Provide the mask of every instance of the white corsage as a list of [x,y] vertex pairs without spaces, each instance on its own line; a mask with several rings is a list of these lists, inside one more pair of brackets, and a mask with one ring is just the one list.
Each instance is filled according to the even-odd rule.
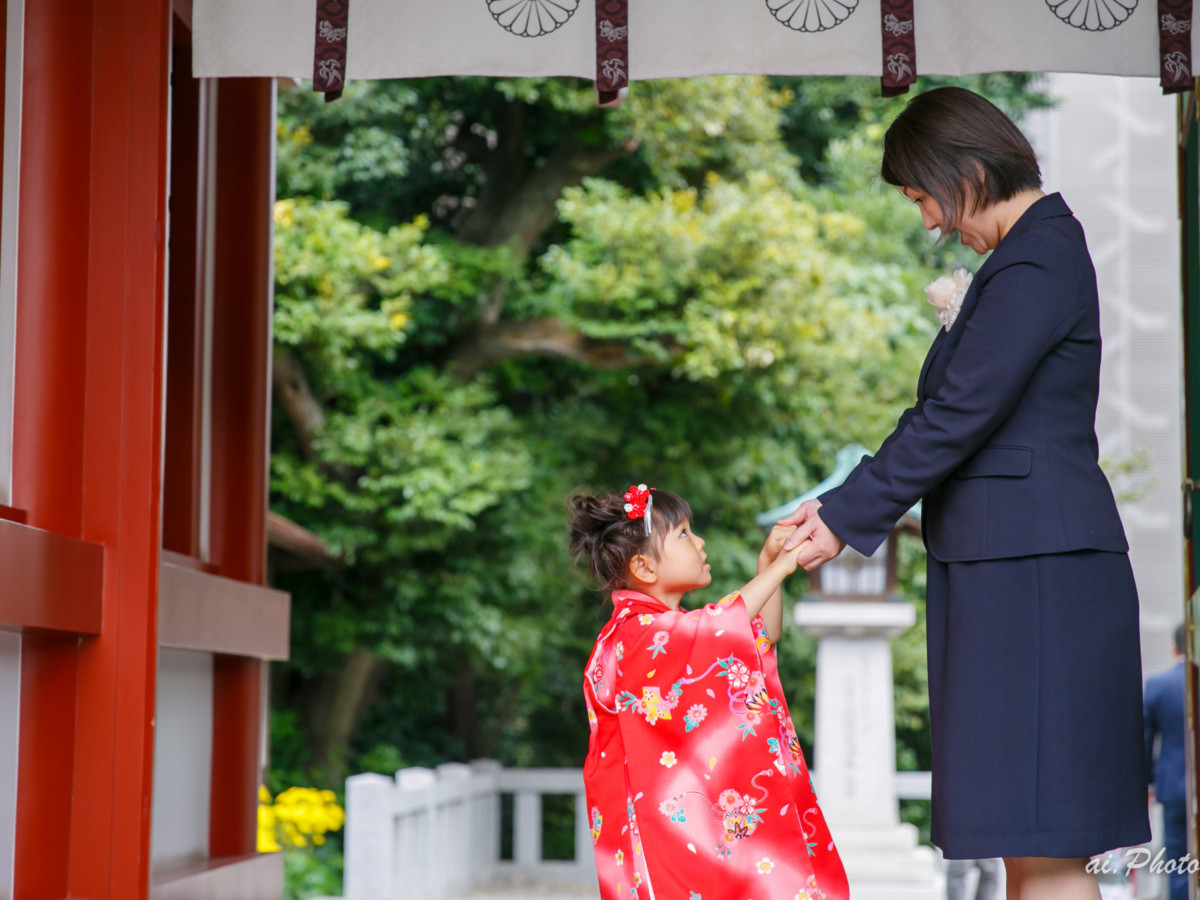
[[936,308],[938,321],[943,325],[946,331],[950,330],[958,314],[973,277],[966,269],[960,268],[951,275],[939,277],[925,288],[929,302]]

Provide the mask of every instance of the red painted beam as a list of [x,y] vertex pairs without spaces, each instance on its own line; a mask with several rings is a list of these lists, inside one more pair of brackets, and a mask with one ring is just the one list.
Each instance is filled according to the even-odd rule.
[[271,853],[212,859],[154,877],[149,900],[281,900],[283,892],[283,854]]
[[28,518],[25,510],[0,504],[0,519],[26,525]]
[[25,628],[53,629],[94,635],[100,633],[103,565],[103,547],[9,521],[0,520],[0,572],[4,572],[4,583],[0,593],[0,624]]
[[289,651],[290,617],[290,597],[287,593],[203,572],[163,561],[160,571],[159,606],[159,642],[162,646],[267,659],[287,659]]

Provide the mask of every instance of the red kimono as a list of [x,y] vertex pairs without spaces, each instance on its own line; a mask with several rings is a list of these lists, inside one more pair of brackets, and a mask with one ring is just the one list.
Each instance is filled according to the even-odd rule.
[[584,690],[591,732],[584,776],[602,900],[846,900],[850,893],[845,873],[819,807],[778,678],[775,655],[760,616],[751,622],[739,593],[692,612],[673,610],[651,597],[631,590],[614,592],[614,614],[597,639],[585,673]]

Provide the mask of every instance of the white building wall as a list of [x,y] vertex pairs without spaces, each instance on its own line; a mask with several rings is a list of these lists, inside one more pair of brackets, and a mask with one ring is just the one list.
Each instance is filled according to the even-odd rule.
[[208,856],[208,846],[213,728],[213,654],[160,648],[158,664],[151,839],[151,867],[156,871],[202,860]]
[[1119,496],[1135,489],[1142,496],[1119,500],[1140,595],[1143,672],[1146,677],[1170,665],[1169,639],[1176,624],[1182,620],[1185,594],[1180,484],[1182,479],[1180,226],[1178,216],[1175,98],[1163,96],[1156,80],[1083,75],[1052,75],[1051,91],[1062,100],[1054,110],[1032,117],[1026,128],[1038,151],[1047,191],[1060,191],[1085,228],[1098,277],[1104,347],[1097,425],[1102,457],[1117,461],[1145,453],[1147,467],[1114,483]]
[[20,634],[0,631],[0,900],[9,900],[13,895],[13,873],[18,769],[21,639]]
[[16,342],[17,224],[23,73],[24,0],[9,0],[7,4],[5,62],[3,77],[4,103],[3,144],[0,148],[0,183],[3,200],[0,204],[0,504],[12,505],[12,460]]

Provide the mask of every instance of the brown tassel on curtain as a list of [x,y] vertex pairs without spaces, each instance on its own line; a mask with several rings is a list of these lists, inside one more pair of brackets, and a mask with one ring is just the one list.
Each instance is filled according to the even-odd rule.
[[596,88],[599,106],[615,106],[620,102],[623,90],[628,86],[629,53],[628,46],[628,0],[596,0]]
[[1175,93],[1193,89],[1191,39],[1193,5],[1192,0],[1158,0],[1160,64],[1160,83],[1164,94]]
[[913,0],[881,0],[883,67],[881,82],[881,94],[887,98],[906,93],[916,79],[916,52],[913,7]]
[[347,53],[348,13],[349,0],[316,0],[316,29],[313,76],[313,90],[324,93],[326,103],[341,96],[344,86]]

